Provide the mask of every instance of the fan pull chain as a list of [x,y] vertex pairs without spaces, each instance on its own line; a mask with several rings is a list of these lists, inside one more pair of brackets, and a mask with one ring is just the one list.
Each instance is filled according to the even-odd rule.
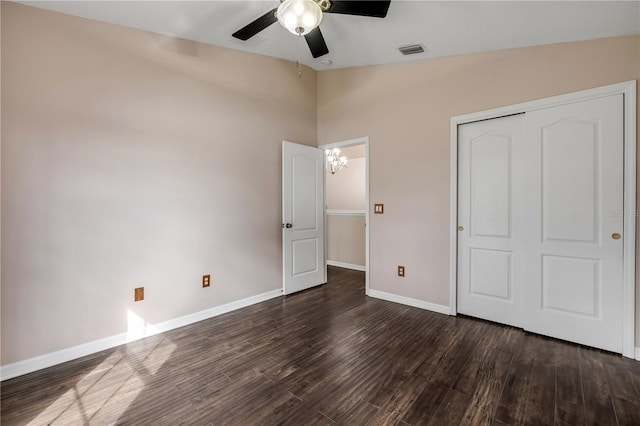
[[297,58],[296,63],[297,73],[297,77],[300,78],[302,77],[302,68],[300,64],[299,60],[301,56],[302,36],[301,33],[298,37],[299,39],[297,49]]

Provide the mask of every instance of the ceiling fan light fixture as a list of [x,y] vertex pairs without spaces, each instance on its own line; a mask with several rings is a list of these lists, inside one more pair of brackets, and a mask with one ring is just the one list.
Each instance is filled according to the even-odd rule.
[[279,6],[276,13],[277,18],[281,25],[293,34],[301,36],[309,33],[319,25],[322,19],[322,11],[319,5],[313,0],[285,0]]

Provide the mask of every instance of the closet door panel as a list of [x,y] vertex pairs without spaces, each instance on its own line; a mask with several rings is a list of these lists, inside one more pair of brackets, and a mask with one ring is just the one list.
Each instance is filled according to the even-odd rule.
[[523,272],[523,256],[521,243],[523,232],[516,222],[523,213],[523,177],[521,164],[524,160],[522,153],[522,115],[462,125],[459,132],[459,152],[458,227],[458,312],[501,323],[520,326],[522,319],[520,312],[521,302],[521,287],[516,286]]
[[528,112],[525,124],[527,138],[526,143],[530,165],[527,177],[527,201],[530,214],[526,231],[527,247],[525,251],[526,274],[524,283],[525,329],[534,332],[616,352],[622,352],[623,268],[623,103],[622,94],[593,100]]

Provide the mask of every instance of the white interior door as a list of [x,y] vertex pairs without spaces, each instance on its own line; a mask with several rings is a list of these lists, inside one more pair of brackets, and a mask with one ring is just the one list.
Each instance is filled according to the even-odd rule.
[[283,214],[282,218],[283,246],[283,293],[288,294],[326,283],[326,268],[324,257],[324,157],[321,149],[283,141]]
[[458,311],[463,313],[524,328],[530,331],[620,353],[623,349],[623,221],[623,197],[624,183],[623,94],[585,101],[530,111],[523,115],[466,124],[459,128],[458,224]]
[[623,94],[598,99],[528,112],[526,123],[528,158],[531,165],[528,175],[527,193],[532,197],[529,213],[527,264],[529,272],[525,276],[525,328],[534,332],[616,352],[622,352],[623,270]]
[[522,326],[521,295],[522,285],[517,282],[523,277],[524,245],[524,174],[523,165],[524,159],[522,129],[523,115],[511,116],[462,125],[459,129],[458,232],[458,312],[465,314],[510,325]]

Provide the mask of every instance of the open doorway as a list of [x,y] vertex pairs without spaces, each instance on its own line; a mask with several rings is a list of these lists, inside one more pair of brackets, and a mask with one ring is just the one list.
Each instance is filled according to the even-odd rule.
[[336,267],[365,272],[365,294],[368,294],[369,285],[368,272],[369,245],[368,232],[368,192],[368,137],[356,139],[320,146],[326,152],[335,149],[341,150],[339,156],[346,160],[346,166],[332,170],[329,166],[325,172],[325,245],[327,265]]

